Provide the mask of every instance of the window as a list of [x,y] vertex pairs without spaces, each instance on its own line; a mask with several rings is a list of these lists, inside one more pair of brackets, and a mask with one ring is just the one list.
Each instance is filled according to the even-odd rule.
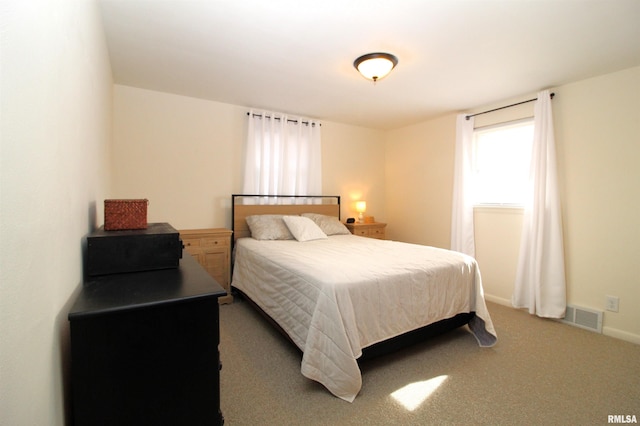
[[495,126],[474,129],[473,154],[473,182],[474,204],[479,205],[523,205],[525,200],[528,179],[533,138],[533,119],[528,119]]

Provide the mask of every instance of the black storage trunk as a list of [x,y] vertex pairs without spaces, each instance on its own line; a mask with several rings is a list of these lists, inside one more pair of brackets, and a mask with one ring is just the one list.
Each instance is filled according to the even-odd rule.
[[87,274],[91,276],[108,274],[177,268],[182,254],[183,245],[179,237],[179,232],[167,223],[150,223],[146,229],[140,230],[106,231],[101,227],[87,237]]

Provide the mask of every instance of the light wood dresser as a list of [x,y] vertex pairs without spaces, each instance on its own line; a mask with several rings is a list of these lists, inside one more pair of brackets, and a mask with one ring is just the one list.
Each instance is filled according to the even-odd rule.
[[385,239],[385,231],[386,223],[372,222],[374,223],[345,223],[345,225],[349,230],[352,234],[372,238],[381,239]]
[[230,286],[231,278],[230,273],[231,241],[232,231],[224,228],[212,228],[210,229],[199,229],[183,230],[179,231],[186,252],[193,256],[202,266],[226,291],[227,295],[219,298],[219,303],[233,303],[233,297],[230,291]]

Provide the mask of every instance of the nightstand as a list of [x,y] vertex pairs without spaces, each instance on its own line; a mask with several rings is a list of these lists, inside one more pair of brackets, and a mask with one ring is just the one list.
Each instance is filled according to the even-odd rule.
[[381,239],[385,239],[385,231],[386,223],[373,222],[375,223],[345,223],[345,225],[349,230],[352,234],[372,238]]
[[221,304],[233,302],[233,297],[230,292],[230,261],[231,239],[232,231],[224,228],[213,228],[211,229],[203,229],[181,230],[180,235],[184,245],[185,251],[195,258],[198,262],[226,291],[228,294],[218,299]]

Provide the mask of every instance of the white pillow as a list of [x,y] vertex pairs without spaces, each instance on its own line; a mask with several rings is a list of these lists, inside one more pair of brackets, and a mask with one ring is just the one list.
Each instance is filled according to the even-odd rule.
[[246,217],[247,226],[248,225],[251,232],[251,236],[255,239],[260,240],[289,240],[293,239],[293,236],[283,221],[283,215],[254,215]]
[[343,223],[341,223],[337,217],[333,216],[324,215],[315,213],[304,213],[300,216],[311,218],[327,236],[334,235],[345,235],[350,234],[350,232]]
[[289,230],[296,240],[301,242],[328,238],[326,234],[309,218],[300,216],[284,216],[283,220]]

